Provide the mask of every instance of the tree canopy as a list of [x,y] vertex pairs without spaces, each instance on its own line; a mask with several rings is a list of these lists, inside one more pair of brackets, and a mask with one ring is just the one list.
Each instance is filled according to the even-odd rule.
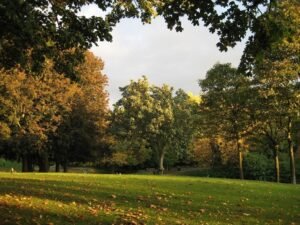
[[54,158],[57,163],[65,163],[66,160],[83,161],[92,156],[95,152],[101,150],[101,145],[104,141],[103,137],[107,126],[107,118],[108,108],[107,93],[105,89],[107,82],[106,76],[101,73],[103,66],[103,62],[87,51],[85,63],[80,65],[77,69],[79,74],[77,83],[73,82],[68,78],[55,72],[51,60],[47,60],[47,66],[38,77],[19,68],[8,70],[0,69],[0,136],[1,146],[5,146],[0,153],[8,158],[18,159],[23,161],[23,171],[33,170],[32,164],[38,163],[41,171],[48,171],[49,167],[48,160]]
[[[123,18],[140,18],[143,23],[150,23],[155,16],[162,16],[165,20],[168,28],[183,31],[182,20],[185,16],[193,25],[200,25],[202,20],[204,24],[212,32],[216,32],[220,38],[218,44],[219,50],[227,50],[228,47],[232,47],[244,38],[248,29],[253,30],[256,24],[256,20],[261,13],[260,8],[267,7],[277,1],[266,0],[246,1],[236,0],[232,1],[226,0],[210,0],[202,1],[194,0],[182,1],[172,0],[168,1],[144,0],[133,1],[129,0],[106,0],[102,1],[96,0],[40,0],[2,0],[0,4],[0,67],[10,68],[18,64],[30,71],[40,71],[46,58],[54,60],[55,68],[58,72],[68,72],[64,74],[72,78],[75,72],[74,67],[84,59],[83,52],[99,41],[111,41],[113,27]],[[79,14],[82,7],[89,5],[97,6],[103,13],[89,17]]]

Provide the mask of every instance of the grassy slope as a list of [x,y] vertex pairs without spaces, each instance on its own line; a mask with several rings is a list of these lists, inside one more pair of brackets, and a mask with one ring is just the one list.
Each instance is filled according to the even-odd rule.
[[56,174],[20,174],[0,173],[0,224],[123,224],[244,224],[300,224],[300,186],[294,186],[286,184],[278,184],[258,182],[206,178],[130,175],[102,175]]

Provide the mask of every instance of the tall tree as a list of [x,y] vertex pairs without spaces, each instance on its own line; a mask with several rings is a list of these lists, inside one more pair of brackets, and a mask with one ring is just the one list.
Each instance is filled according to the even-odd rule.
[[198,111],[200,102],[201,102],[201,98],[190,93],[187,93],[181,89],[175,92],[174,101],[173,111],[174,117],[174,132],[175,130],[174,139],[179,140],[173,142],[172,147],[177,150],[175,152],[177,156],[177,160],[181,163],[187,163],[190,159],[191,155],[192,141],[197,134],[199,129],[198,125],[199,115]]
[[62,164],[65,172],[67,169],[67,165],[68,161],[78,161],[82,162],[87,161],[93,161],[97,158],[100,157],[106,142],[108,121],[108,94],[106,90],[107,82],[107,77],[102,73],[104,65],[102,60],[96,57],[90,52],[85,52],[85,61],[76,68],[77,72],[76,79],[79,90],[72,104],[70,113],[65,116],[64,121],[59,128],[58,132],[55,134],[54,139],[56,150],[55,159],[57,163],[57,170],[59,170],[59,165]]
[[[159,87],[150,85],[146,77],[144,77],[135,82],[133,81],[127,86],[119,89],[122,91],[122,98],[116,103],[113,114],[112,127],[112,131],[121,142],[125,141],[127,145],[133,147],[127,149],[130,155],[134,155],[141,160],[141,156],[144,156],[143,161],[139,161],[141,163],[154,154],[158,160],[158,168],[160,173],[163,173],[164,169],[164,162],[165,156],[176,144],[173,143],[175,134],[174,127],[173,99],[172,94],[172,88],[166,85]],[[135,145],[135,150],[134,154],[130,153],[133,149]]]
[[151,95],[151,86],[148,81],[148,80],[145,76],[136,82],[132,80],[129,85],[120,88],[122,95],[122,97],[114,106],[111,118],[111,132],[116,138],[116,143],[114,147],[116,152],[120,152],[124,154],[128,163],[135,165],[144,163],[151,156],[151,152],[148,135],[152,118],[152,110],[154,106],[154,101]]
[[[264,64],[264,58],[268,58],[278,62],[285,58],[285,62],[293,65],[291,68],[295,69],[295,67],[299,62],[299,20],[300,16],[299,14],[300,4],[298,0],[282,0],[280,1],[271,1],[264,13],[259,16],[253,25],[252,34],[246,44],[242,58],[241,57],[240,69],[250,75],[252,75],[256,73],[255,69],[257,64]],[[274,47],[282,53],[277,52],[274,56]]]
[[210,133],[214,135],[219,135],[230,141],[234,141],[236,147],[235,148],[238,155],[239,162],[240,178],[244,179],[243,170],[243,148],[242,144],[245,137],[250,131],[252,127],[249,116],[247,105],[248,104],[247,100],[250,93],[249,88],[250,83],[249,79],[242,74],[237,72],[236,68],[232,68],[230,64],[216,64],[213,68],[208,71],[205,79],[200,81],[200,86],[203,92],[202,99],[203,101],[201,105],[202,109],[204,123],[203,123]]
[[[158,165],[159,173],[163,174],[165,169],[164,166],[164,160],[167,153],[176,150],[172,147],[176,145],[176,141],[174,137],[175,133],[175,128],[174,124],[175,120],[173,108],[172,88],[167,85],[163,85],[162,87],[153,87],[152,93],[152,97],[154,100],[154,107],[152,111],[152,118],[151,123],[149,127],[150,135],[149,143],[152,148],[156,153],[159,159]],[[181,141],[180,137],[177,141]]]
[[[272,39],[267,49],[259,48],[259,37],[254,36],[253,42],[248,44],[248,48],[256,52],[257,57],[253,59],[252,64],[248,63],[254,68],[254,77],[258,82],[260,89],[261,95],[265,98],[267,106],[268,112],[272,113],[281,118],[286,136],[286,140],[288,144],[291,168],[291,182],[296,183],[295,165],[292,134],[292,129],[295,119],[299,113],[299,86],[300,64],[300,5],[299,1],[289,1],[283,0],[268,12],[264,21],[265,28],[262,32],[267,38]],[[278,36],[272,37],[275,35],[268,32],[277,31]]]

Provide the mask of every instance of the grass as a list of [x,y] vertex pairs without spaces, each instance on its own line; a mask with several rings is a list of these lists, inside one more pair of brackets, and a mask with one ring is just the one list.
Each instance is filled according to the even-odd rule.
[[13,174],[7,173],[0,173],[0,224],[83,224],[172,224],[300,224],[300,186],[296,185],[222,179],[187,177],[137,175],[102,175],[80,174],[61,174],[17,173]]

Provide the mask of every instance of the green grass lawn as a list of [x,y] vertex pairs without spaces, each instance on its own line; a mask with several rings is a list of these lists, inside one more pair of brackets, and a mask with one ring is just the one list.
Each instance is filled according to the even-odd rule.
[[78,174],[47,174],[29,173],[25,174],[19,173],[12,174],[8,173],[0,173],[0,224],[80,224],[84,225],[95,224],[164,224],[168,225],[179,224],[300,224],[300,186],[260,182],[223,179],[165,176],[135,175],[100,175]]

